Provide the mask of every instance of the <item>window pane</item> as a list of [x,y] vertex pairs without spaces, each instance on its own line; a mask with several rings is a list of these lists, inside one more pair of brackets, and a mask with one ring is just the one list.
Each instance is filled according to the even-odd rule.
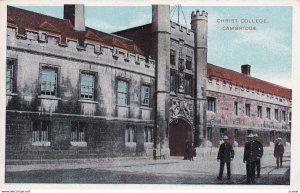
[[119,80],[118,83],[118,89],[117,104],[122,105],[127,105],[128,103],[128,83],[124,81]]
[[148,86],[142,86],[142,87],[141,95],[142,105],[147,105],[148,107],[149,103],[150,89],[150,87]]
[[14,60],[10,59],[7,59],[6,64],[6,91],[9,92],[13,92],[14,75]]
[[57,79],[57,71],[53,69],[49,68],[42,68],[41,77],[41,94],[44,95],[49,95],[54,96],[56,95]]
[[94,99],[94,88],[95,80],[95,76],[90,74],[81,74],[81,98],[88,99]]

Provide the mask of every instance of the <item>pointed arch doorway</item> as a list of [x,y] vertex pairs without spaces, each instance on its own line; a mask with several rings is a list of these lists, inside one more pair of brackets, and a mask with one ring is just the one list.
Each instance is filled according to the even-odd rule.
[[192,125],[191,127],[191,125],[187,120],[180,118],[177,119],[172,121],[169,125],[169,141],[170,155],[173,156],[184,156],[185,148],[185,144],[187,140],[192,141],[193,141]]

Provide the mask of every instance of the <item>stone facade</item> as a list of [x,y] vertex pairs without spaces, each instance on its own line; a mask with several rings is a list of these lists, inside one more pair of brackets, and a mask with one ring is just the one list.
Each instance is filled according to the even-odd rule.
[[[264,82],[261,90],[248,88],[246,81],[239,85],[221,76],[228,73],[229,69],[220,69],[220,76],[212,76],[214,69],[208,69],[207,58],[207,31],[208,13],[196,11],[191,14],[191,30],[170,21],[169,5],[152,5],[152,23],[112,34],[106,34],[84,26],[83,7],[69,6],[68,10],[79,12],[79,26],[77,30],[69,27],[70,21],[55,19],[45,16],[37,16],[37,26],[26,27],[26,21],[33,25],[35,21],[27,21],[25,16],[22,24],[14,19],[14,14],[34,14],[30,12],[9,7],[7,34],[7,64],[11,70],[7,70],[6,117],[6,159],[43,159],[66,158],[87,158],[129,156],[167,157],[174,155],[182,155],[186,141],[194,142],[198,148],[217,147],[224,134],[228,135],[231,142],[236,146],[244,146],[248,132],[258,133],[263,144],[267,147],[278,135],[289,141],[291,129],[291,90],[272,85],[272,92],[268,90],[270,83]],[[55,85],[43,82],[45,76],[49,78]],[[271,117],[266,117],[268,107]],[[258,116],[258,110],[261,106],[261,116]],[[50,88],[45,91],[45,84]],[[243,76],[238,72],[236,76]],[[85,88],[92,89],[92,93]],[[69,17],[74,14],[65,14]]]

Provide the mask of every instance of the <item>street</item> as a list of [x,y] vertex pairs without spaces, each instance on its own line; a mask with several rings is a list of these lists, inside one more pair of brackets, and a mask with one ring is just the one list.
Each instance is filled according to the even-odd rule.
[[[70,162],[64,161],[49,163],[14,165],[6,165],[5,183],[66,183],[75,184],[79,183],[94,184],[246,184],[246,172],[245,165],[242,161],[242,156],[243,152],[240,148],[236,153],[235,159],[231,162],[232,174],[232,180],[221,180],[216,179],[219,168],[219,162],[216,161],[216,155],[208,155],[205,157],[196,157],[195,161],[182,160],[181,158],[177,157],[166,160],[136,159],[94,160],[89,160]],[[289,184],[290,178],[289,174],[290,168],[290,156],[288,152],[284,157],[283,168],[276,169],[275,159],[272,155],[272,149],[266,151],[261,161],[261,178],[256,179],[256,184],[269,184],[276,185]],[[226,179],[226,168],[224,171],[224,179]]]

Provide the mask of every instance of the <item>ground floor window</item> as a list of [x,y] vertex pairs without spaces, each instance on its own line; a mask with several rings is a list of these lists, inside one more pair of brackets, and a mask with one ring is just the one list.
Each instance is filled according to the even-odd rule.
[[125,142],[128,143],[136,143],[136,131],[134,127],[132,126],[128,126],[125,130]]
[[150,127],[145,127],[144,132],[144,142],[148,143],[152,143],[153,141],[153,129]]
[[220,128],[220,136],[221,140],[224,136],[227,136],[227,128]]
[[86,142],[86,124],[82,122],[72,122],[71,131],[71,141],[74,142]]
[[49,142],[50,140],[50,121],[34,121],[33,123],[32,140],[34,142]]
[[206,138],[208,141],[212,141],[212,127],[207,127]]
[[238,129],[234,129],[234,141],[238,141]]

